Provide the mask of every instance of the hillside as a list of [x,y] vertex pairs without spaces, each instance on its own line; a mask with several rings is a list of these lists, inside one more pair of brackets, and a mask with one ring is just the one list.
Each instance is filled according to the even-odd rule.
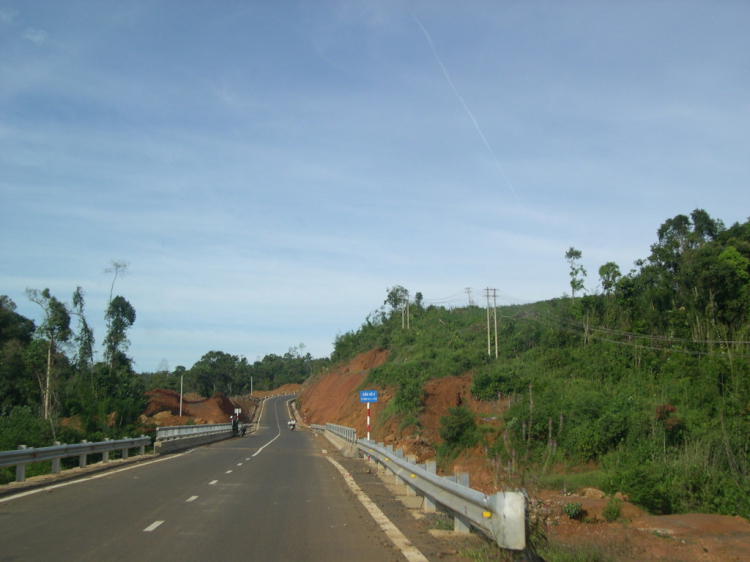
[[[591,282],[581,264],[582,252],[572,247],[564,255],[570,266],[570,295],[530,304],[481,308],[473,303],[457,309],[425,304],[422,295],[400,286],[389,288],[383,305],[369,314],[360,328],[336,337],[330,377],[310,381],[301,399],[309,419],[332,421],[364,430],[364,406],[357,402],[356,389],[380,389],[382,400],[373,411],[372,431],[377,440],[398,443],[421,458],[435,456],[442,471],[451,472],[458,465],[472,469],[475,487],[501,486],[539,490],[542,495],[594,488],[611,497],[629,498],[627,505],[613,502],[607,516],[616,521],[640,517],[625,510],[656,516],[681,517],[692,512],[750,519],[750,326],[750,221],[728,227],[698,208],[690,214],[669,218],[659,229],[650,254],[625,275],[613,261],[599,267],[599,282]],[[584,509],[601,514],[601,507],[592,504]]]
[[[525,487],[531,496],[533,516],[542,523],[542,529],[558,553],[593,552],[592,560],[712,562],[750,560],[750,522],[740,517],[704,514],[650,515],[627,500],[622,502],[622,515],[617,522],[607,522],[604,515],[609,501],[599,490],[570,486],[566,492],[543,487],[532,480]],[[371,405],[371,439],[403,449],[408,454],[416,454],[419,462],[437,458],[436,446],[440,441],[440,419],[449,414],[449,409],[461,405],[468,407],[487,426],[502,428],[502,416],[508,407],[509,398],[487,402],[478,400],[471,393],[471,374],[429,380],[425,386],[424,408],[419,420],[419,432],[399,432],[397,420],[387,415],[387,409],[395,394],[392,389],[366,383],[370,371],[383,364],[389,355],[384,349],[374,349],[311,380],[303,387],[298,402],[307,423],[321,424],[332,423],[355,428],[359,437],[366,434],[365,405],[359,402],[359,389],[375,389],[379,390],[379,402]],[[489,493],[514,485],[504,478],[498,466],[491,463],[482,445],[477,445],[441,467],[441,473],[469,472],[473,488]],[[580,502],[586,519],[569,519],[562,508],[572,502]]]

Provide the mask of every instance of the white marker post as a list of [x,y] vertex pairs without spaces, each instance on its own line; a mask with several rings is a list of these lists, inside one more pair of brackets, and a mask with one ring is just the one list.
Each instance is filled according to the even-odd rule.
[[363,402],[367,404],[367,440],[370,441],[370,403],[378,401],[378,390],[364,390],[360,392],[360,402]]

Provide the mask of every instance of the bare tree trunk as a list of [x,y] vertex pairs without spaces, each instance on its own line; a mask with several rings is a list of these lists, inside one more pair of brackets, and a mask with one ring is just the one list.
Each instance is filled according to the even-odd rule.
[[44,419],[49,419],[51,383],[52,353],[53,341],[54,340],[50,339],[48,346],[47,368],[46,377],[46,382],[44,392],[44,408],[43,406]]

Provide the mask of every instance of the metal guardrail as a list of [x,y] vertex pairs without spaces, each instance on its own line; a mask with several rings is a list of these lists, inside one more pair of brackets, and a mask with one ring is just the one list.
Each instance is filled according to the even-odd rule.
[[385,447],[360,438],[357,442],[358,448],[366,455],[372,457],[411,489],[423,496],[428,510],[434,509],[436,503],[444,506],[454,513],[455,529],[461,531],[468,532],[470,523],[494,539],[500,547],[515,550],[523,550],[526,546],[526,496],[519,492],[500,492],[488,495],[468,487],[468,473],[463,484],[457,477],[442,477],[437,475],[434,461],[422,465],[418,465],[403,458],[403,450],[394,451],[392,446]]
[[325,430],[330,432],[339,437],[351,443],[356,443],[357,441],[356,430],[348,427],[327,423],[325,426]]
[[25,465],[35,462],[52,461],[52,474],[60,474],[60,459],[65,458],[79,456],[79,467],[85,467],[87,463],[87,455],[99,453],[103,455],[103,462],[109,462],[109,452],[118,450],[122,451],[122,458],[128,458],[129,449],[139,447],[139,455],[144,455],[146,446],[151,444],[151,438],[143,436],[137,438],[104,441],[91,443],[83,442],[78,444],[60,445],[38,448],[27,448],[22,445],[16,451],[0,451],[0,467],[16,466],[16,482],[25,482]]
[[156,428],[156,440],[159,441],[190,436],[200,434],[225,432],[226,431],[231,431],[232,427],[230,423],[224,424],[185,425],[179,426],[168,426]]
[[524,550],[526,546],[526,518],[527,498],[522,492],[499,492],[489,495],[470,488],[468,473],[450,477],[437,476],[435,460],[421,465],[416,464],[416,456],[406,460],[402,450],[394,450],[391,445],[387,446],[363,439],[357,440],[355,429],[327,423],[325,426],[311,425],[313,430],[330,432],[347,441],[355,444],[364,455],[378,463],[405,485],[412,494],[418,494],[424,497],[423,510],[434,511],[437,503],[454,513],[454,530],[469,532],[471,524],[496,541],[500,547],[512,550]]

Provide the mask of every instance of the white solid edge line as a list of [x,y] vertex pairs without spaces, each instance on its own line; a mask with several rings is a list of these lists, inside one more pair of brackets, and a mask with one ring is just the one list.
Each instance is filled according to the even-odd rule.
[[150,532],[154,530],[162,524],[165,522],[163,521],[155,521],[155,522],[151,524],[151,525],[144,529],[144,532]]
[[336,467],[359,500],[368,511],[376,522],[394,544],[410,562],[429,562],[427,558],[415,547],[387,517],[380,509],[359,487],[345,468],[328,455],[327,459]]
[[107,476],[128,470],[179,457],[193,452],[194,449],[186,452],[171,455],[157,459],[137,463],[121,468],[102,472],[91,476],[51,485],[30,490],[6,497],[0,498],[0,503],[9,501],[38,493],[55,489]]
[[267,443],[260,448],[251,456],[254,457],[261,453],[264,449],[280,437],[280,432],[277,436],[272,439]]

